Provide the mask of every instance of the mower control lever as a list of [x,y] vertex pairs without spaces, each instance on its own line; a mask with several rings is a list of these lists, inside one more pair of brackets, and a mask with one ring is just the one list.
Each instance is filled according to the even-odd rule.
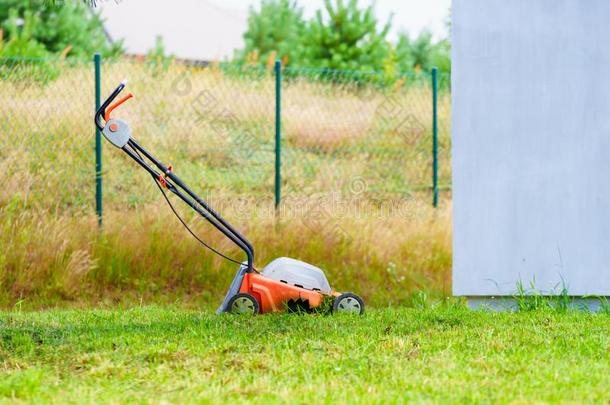
[[[119,119],[111,119],[110,115],[112,111],[134,96],[130,93],[111,105],[112,101],[116,98],[126,85],[126,81],[123,81],[111,94],[104,102],[95,114],[95,123],[97,127],[108,141],[118,148],[123,148],[131,140],[131,129],[127,123]],[[102,124],[102,118],[105,120],[104,124]]]
[[124,97],[122,98],[118,101],[107,108],[104,114],[104,119],[105,121],[109,121],[111,112],[122,104],[129,99],[133,97],[133,93],[129,93]]
[[128,96],[121,100],[111,107],[107,114],[106,111],[110,105],[119,94],[123,90],[127,83],[124,79],[103,103],[100,107],[96,112],[94,120],[97,128],[101,131],[103,131],[105,125],[102,124],[102,117],[105,121],[107,115],[109,116],[110,112],[131,97]]

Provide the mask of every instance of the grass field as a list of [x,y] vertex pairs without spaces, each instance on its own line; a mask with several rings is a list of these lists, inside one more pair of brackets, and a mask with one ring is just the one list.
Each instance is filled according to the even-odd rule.
[[522,313],[470,312],[458,305],[449,303],[430,309],[381,309],[368,311],[364,317],[290,314],[251,317],[218,316],[209,311],[200,312],[168,307],[149,306],[122,310],[58,310],[39,312],[0,312],[0,401],[52,402],[57,403],[134,402],[173,403],[196,402],[224,403],[231,401],[319,403],[393,403],[406,401],[463,402],[588,402],[607,403],[610,398],[610,316],[600,313],[534,311]]

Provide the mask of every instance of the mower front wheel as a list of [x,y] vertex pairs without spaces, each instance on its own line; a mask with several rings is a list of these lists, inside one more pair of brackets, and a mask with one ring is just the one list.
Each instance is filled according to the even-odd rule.
[[228,304],[228,309],[230,313],[236,314],[240,314],[255,315],[259,313],[260,309],[259,303],[255,297],[247,293],[238,293],[231,298]]
[[333,312],[344,313],[349,313],[361,315],[364,314],[364,303],[362,299],[358,296],[352,293],[343,293],[336,298],[333,304]]

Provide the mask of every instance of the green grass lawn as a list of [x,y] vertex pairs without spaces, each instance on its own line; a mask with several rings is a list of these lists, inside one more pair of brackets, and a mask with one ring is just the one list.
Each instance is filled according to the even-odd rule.
[[69,402],[223,402],[231,401],[276,402],[374,402],[431,401],[435,402],[583,401],[607,402],[610,398],[610,316],[600,313],[534,311],[526,313],[502,313],[470,312],[462,308],[370,310],[364,317],[292,314],[240,317],[166,307],[151,306],[124,310],[56,310],[37,312],[0,312],[0,401]]

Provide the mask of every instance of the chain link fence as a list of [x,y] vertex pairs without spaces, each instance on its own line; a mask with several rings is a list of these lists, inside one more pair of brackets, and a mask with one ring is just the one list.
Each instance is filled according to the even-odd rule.
[[[402,198],[432,187],[432,117],[433,111],[431,77],[428,73],[402,75],[286,68],[283,75],[282,102],[283,145],[282,152],[286,176],[284,185],[288,191],[296,193],[349,189],[356,178],[366,185],[366,192],[372,199],[380,196]],[[442,157],[448,157],[449,135],[441,131],[441,135],[445,140],[441,143]],[[450,102],[447,89],[442,87],[441,104]],[[443,121],[443,129],[448,127],[448,123]]]
[[52,211],[71,209],[91,209],[95,196],[94,147],[91,124],[94,79],[91,62],[11,59],[1,59],[0,65],[0,163],[3,168],[3,186],[0,190],[0,206],[8,205],[23,208],[41,208]]
[[[284,68],[281,75],[281,184],[283,197],[307,197],[313,194],[345,191],[365,195],[371,199],[417,196],[431,200],[432,172],[432,90],[429,73],[397,75]],[[276,78],[273,69],[222,64],[195,66],[175,62],[163,67],[145,60],[124,59],[116,61],[103,61],[101,67],[102,99],[125,77],[135,97],[114,113],[131,124],[135,138],[163,161],[172,164],[177,174],[206,198],[219,199],[246,196],[272,200],[274,195],[275,164]],[[0,59],[0,160],[4,169],[5,186],[0,191],[0,204],[43,209],[54,212],[72,210],[92,212],[95,200],[95,133],[93,122],[95,99],[94,61]],[[102,174],[104,207],[135,207],[158,200],[158,193],[146,173],[104,142]],[[450,187],[450,95],[448,77],[440,76],[438,97],[439,182],[442,189]]]

